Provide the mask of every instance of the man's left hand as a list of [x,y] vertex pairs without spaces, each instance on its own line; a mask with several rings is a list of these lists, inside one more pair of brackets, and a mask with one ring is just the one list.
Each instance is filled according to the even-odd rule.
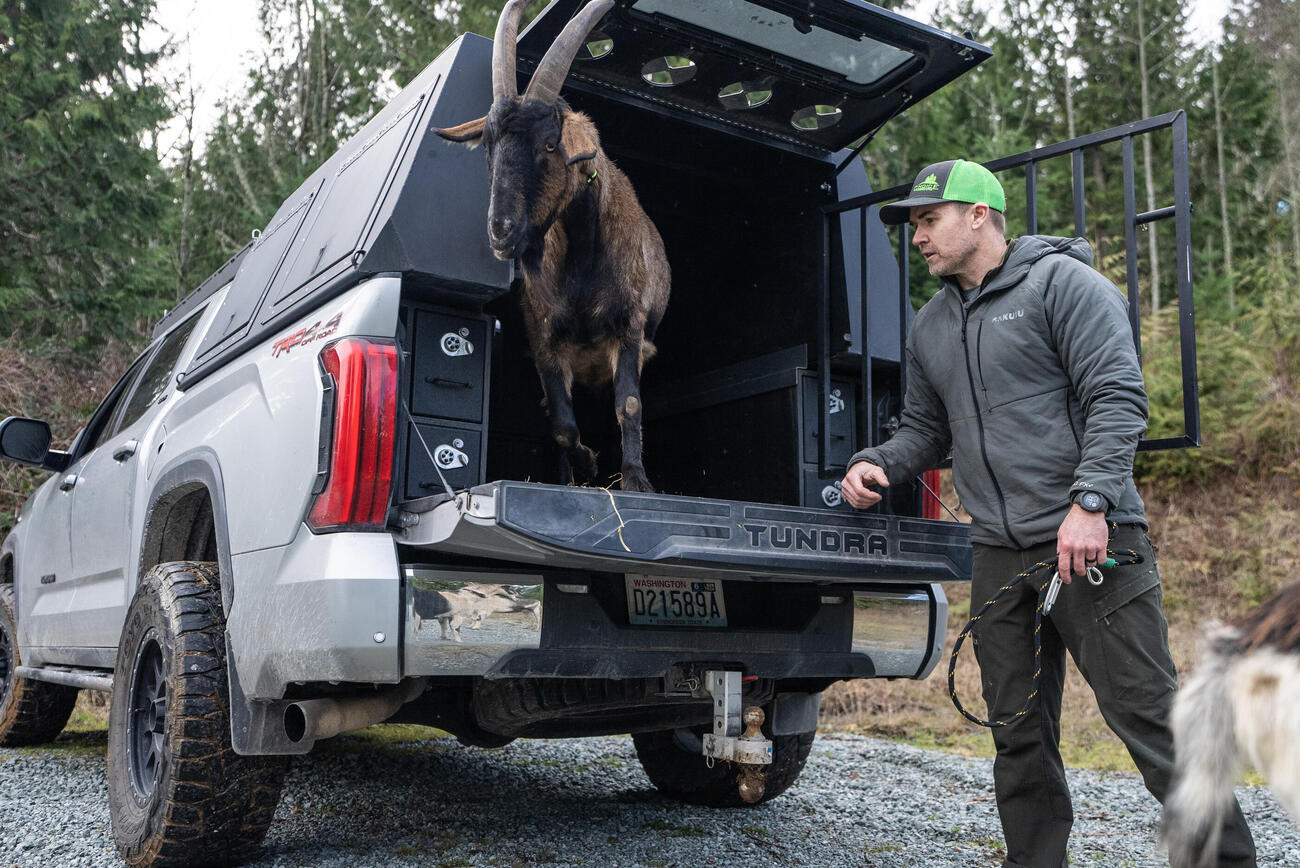
[[1073,574],[1085,575],[1088,567],[1098,565],[1105,559],[1108,540],[1108,530],[1105,515],[1099,512],[1089,512],[1074,504],[1060,526],[1058,533],[1058,568],[1062,581],[1070,584]]

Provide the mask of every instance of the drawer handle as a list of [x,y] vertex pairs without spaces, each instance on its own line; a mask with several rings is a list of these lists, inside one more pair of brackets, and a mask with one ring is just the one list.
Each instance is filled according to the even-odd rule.
[[465,381],[455,380],[438,377],[426,377],[424,382],[438,386],[449,386],[465,388],[470,388],[472,383]]

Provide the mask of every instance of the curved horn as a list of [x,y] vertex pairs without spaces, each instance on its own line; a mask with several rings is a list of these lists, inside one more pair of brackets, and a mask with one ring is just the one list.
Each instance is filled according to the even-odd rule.
[[494,39],[492,68],[493,84],[493,100],[499,99],[503,96],[512,99],[517,96],[516,71],[516,44],[519,25],[522,15],[531,0],[509,0],[503,9],[498,21]]
[[614,0],[594,0],[566,25],[540,62],[529,83],[525,97],[538,100],[548,105],[554,104],[558,97],[560,88],[578,51],[592,28],[614,5]]

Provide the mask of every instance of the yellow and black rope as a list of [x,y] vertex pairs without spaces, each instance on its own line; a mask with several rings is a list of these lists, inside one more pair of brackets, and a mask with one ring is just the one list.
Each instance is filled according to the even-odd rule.
[[[955,671],[959,653],[964,641],[978,622],[1003,596],[1029,577],[1057,565],[1057,557],[1034,564],[998,589],[994,594],[967,623],[956,639],[950,658],[948,670],[948,687],[951,700],[956,708],[966,719],[979,726],[991,728],[1007,726],[1027,715],[1038,695],[1041,672],[1041,630],[1045,598],[1051,582],[1050,576],[1038,589],[1033,633],[1034,639],[1034,671],[1031,689],[1022,708],[1005,720],[983,720],[968,712],[958,697],[955,686]],[[1106,561],[1100,565],[1105,568],[1142,563],[1143,557],[1133,550],[1116,551],[1108,548]],[[1110,535],[1114,535],[1115,525],[1111,524]]]

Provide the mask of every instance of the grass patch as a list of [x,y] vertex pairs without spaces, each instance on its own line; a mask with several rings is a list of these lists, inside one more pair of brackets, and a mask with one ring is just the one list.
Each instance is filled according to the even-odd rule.
[[83,733],[106,731],[108,727],[109,704],[108,704],[109,694],[100,691],[82,690],[79,694],[71,716],[64,729],[64,733]]

